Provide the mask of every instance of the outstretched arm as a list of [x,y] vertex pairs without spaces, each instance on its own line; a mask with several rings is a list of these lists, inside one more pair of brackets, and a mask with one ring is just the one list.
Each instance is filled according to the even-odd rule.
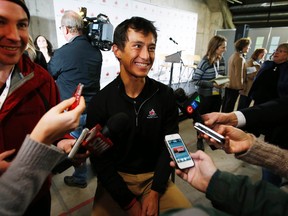
[[44,181],[51,171],[54,166],[62,159],[64,155],[62,151],[50,144],[55,140],[63,136],[64,134],[78,126],[81,113],[85,110],[85,105],[84,98],[82,97],[79,105],[73,111],[64,112],[64,110],[70,106],[74,102],[74,98],[66,100],[49,110],[40,120],[32,132],[30,136],[27,136],[15,158],[11,163],[11,164],[0,178],[0,215],[22,215],[34,197],[41,187]]

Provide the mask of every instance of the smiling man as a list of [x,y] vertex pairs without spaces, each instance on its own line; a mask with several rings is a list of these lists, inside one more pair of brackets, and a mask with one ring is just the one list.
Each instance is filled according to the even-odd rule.
[[[50,107],[56,105],[59,100],[59,94],[54,81],[47,71],[33,62],[23,53],[27,46],[29,35],[28,28],[29,30],[30,15],[28,9],[23,1],[17,0],[0,0],[0,153],[13,149],[15,149],[17,153],[26,135],[30,133],[40,119]],[[49,180],[47,180],[31,206],[27,210],[26,215],[50,215],[50,203],[51,201],[49,187]],[[16,155],[14,154],[6,158],[7,164],[6,169],[9,165],[9,161]],[[5,169],[0,171],[5,172]]]
[[120,23],[115,30],[114,37],[113,51],[120,64],[120,73],[118,77],[98,93],[90,102],[87,113],[87,126],[91,128],[98,123],[104,126],[110,117],[120,112],[126,113],[129,117],[126,131],[113,137],[114,147],[101,156],[92,159],[97,175],[98,181],[94,204],[93,215],[118,215],[155,215],[172,208],[186,208],[192,205],[169,178],[172,170],[168,165],[171,159],[164,143],[164,135],[178,132],[178,110],[172,89],[165,85],[152,79],[147,76],[154,62],[157,37],[156,29],[152,22],[140,17],[133,17]]

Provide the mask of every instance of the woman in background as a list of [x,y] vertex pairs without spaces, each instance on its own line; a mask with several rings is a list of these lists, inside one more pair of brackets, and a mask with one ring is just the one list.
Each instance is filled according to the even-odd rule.
[[240,91],[240,96],[237,110],[238,110],[249,107],[252,100],[248,95],[254,80],[264,60],[265,54],[266,56],[267,50],[264,48],[257,48],[253,53],[250,59],[247,61],[246,66],[246,78],[244,81],[243,85],[243,90]]
[[245,56],[249,51],[251,43],[251,42],[250,38],[239,38],[234,44],[235,48],[235,52],[231,55],[228,61],[228,74],[230,81],[228,85],[225,89],[225,93],[224,95],[222,108],[222,112],[231,112],[234,110],[235,104],[238,98],[240,89],[241,90],[243,90],[243,85],[244,81],[246,78],[246,61]]
[[53,47],[50,41],[45,37],[41,35],[39,35],[35,38],[34,42],[35,48],[43,53],[44,57],[45,57],[46,63],[48,63],[53,54]]
[[[213,81],[218,75],[225,75],[225,61],[223,57],[224,52],[226,51],[227,41],[225,37],[217,35],[213,36],[208,43],[207,51],[205,55],[202,59],[198,65],[196,70],[192,78],[193,83],[194,83],[200,98],[199,112],[202,114],[213,112],[219,112],[221,105],[221,97],[222,89],[224,85],[219,85]],[[204,150],[204,146],[202,138],[198,136],[197,145],[197,149]]]
[[29,34],[29,38],[28,43],[26,48],[25,53],[29,56],[30,60],[38,64],[43,67],[43,68],[47,70],[47,64],[44,56],[42,52],[36,49],[33,43],[33,40],[31,36]]

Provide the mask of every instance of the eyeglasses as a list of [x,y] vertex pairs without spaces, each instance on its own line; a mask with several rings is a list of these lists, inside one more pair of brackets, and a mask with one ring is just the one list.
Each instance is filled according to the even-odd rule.
[[288,53],[288,51],[286,50],[276,49],[275,52],[282,53]]

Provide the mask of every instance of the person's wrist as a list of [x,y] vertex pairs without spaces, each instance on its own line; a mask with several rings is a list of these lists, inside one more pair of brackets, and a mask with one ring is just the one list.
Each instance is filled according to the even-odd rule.
[[254,145],[256,138],[253,134],[247,133],[248,137],[249,136],[247,144],[247,151],[249,149]]
[[30,138],[37,142],[44,144],[49,145],[52,143],[45,134],[47,134],[46,132],[37,130],[35,130],[37,131],[33,130],[30,135]]
[[230,119],[229,122],[229,124],[233,126],[237,126],[238,124],[238,120],[237,115],[233,112],[229,113],[228,114],[229,117],[227,118]]

